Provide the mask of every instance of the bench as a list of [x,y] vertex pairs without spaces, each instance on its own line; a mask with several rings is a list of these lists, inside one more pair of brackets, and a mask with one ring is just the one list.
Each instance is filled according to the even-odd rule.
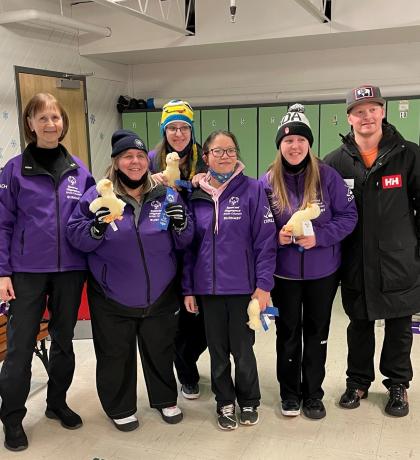
[[[36,339],[36,345],[35,343],[34,353],[39,357],[48,373],[48,352],[46,346],[46,339],[48,336],[48,321],[42,320],[40,324],[40,329]],[[4,315],[0,315],[0,363],[5,359],[7,352],[7,316]]]

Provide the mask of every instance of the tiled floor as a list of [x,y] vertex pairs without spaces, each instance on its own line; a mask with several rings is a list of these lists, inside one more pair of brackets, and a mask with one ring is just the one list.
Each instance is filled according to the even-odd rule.
[[[275,374],[275,334],[274,327],[267,333],[261,332],[257,334],[256,349],[262,395],[259,424],[253,427],[239,427],[235,432],[221,432],[216,425],[214,399],[210,389],[208,353],[203,355],[199,363],[202,378],[201,385],[202,395],[198,401],[186,401],[180,395],[179,402],[185,414],[184,422],[173,426],[164,423],[157,411],[149,408],[145,394],[143,378],[139,378],[139,408],[140,428],[134,432],[124,433],[117,431],[102,411],[95,391],[95,361],[91,340],[76,340],[77,368],[75,377],[68,399],[69,405],[83,416],[84,426],[76,431],[65,430],[56,422],[44,417],[46,375],[38,359],[34,359],[33,376],[35,390],[28,401],[28,414],[25,420],[25,427],[30,443],[29,450],[14,454],[0,446],[0,459],[109,460],[229,459],[336,460],[381,460],[420,459],[420,376],[416,374],[420,367],[420,335],[415,335],[412,357],[415,373],[415,379],[409,391],[410,413],[406,418],[397,419],[386,416],[383,410],[387,398],[379,373],[367,400],[362,401],[361,407],[352,411],[341,410],[336,403],[344,387],[345,377],[346,345],[345,337],[347,321],[338,298],[335,303],[328,352],[327,375],[324,386],[327,417],[320,421],[312,421],[300,416],[292,419],[283,417],[279,409],[279,392]],[[376,327],[377,343],[382,343],[383,327]]]

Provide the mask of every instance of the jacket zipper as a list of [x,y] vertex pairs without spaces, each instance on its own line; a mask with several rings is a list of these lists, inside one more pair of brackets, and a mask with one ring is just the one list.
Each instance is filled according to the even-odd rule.
[[[140,235],[138,229],[140,228],[135,226],[135,217],[133,214],[133,224],[135,228],[135,231],[137,238],[141,255],[146,278],[147,292],[147,304],[150,305],[150,276],[148,271],[147,268],[145,257],[144,250]],[[140,222],[140,215],[139,217],[139,224]]]
[[301,252],[300,268],[301,272],[301,279],[304,279],[304,253],[305,251],[304,250],[302,251]]
[[249,253],[247,249],[246,252],[246,258],[247,266],[248,280],[250,289],[252,289],[251,280],[250,266],[249,259]]
[[58,183],[55,189],[56,205],[56,209],[57,231],[57,263],[58,271],[60,271],[61,263],[61,238],[60,219],[59,198],[58,187]]
[[23,255],[24,251],[24,236],[25,232],[23,229],[21,236],[21,255]]
[[216,214],[216,211],[214,206],[213,221],[213,227],[212,225],[213,231],[213,279],[213,293],[215,296],[216,292],[216,262],[215,260],[216,256],[215,243],[216,245],[215,236]]

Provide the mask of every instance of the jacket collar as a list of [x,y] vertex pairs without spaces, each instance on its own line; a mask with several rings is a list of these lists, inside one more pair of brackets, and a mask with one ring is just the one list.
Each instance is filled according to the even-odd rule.
[[[38,163],[36,161],[31,151],[30,144],[25,149],[22,155],[22,167],[21,172],[22,176],[48,175],[52,175],[47,171]],[[60,177],[66,172],[80,168],[63,145],[59,144],[61,150],[64,155],[63,164],[62,170],[60,174]]]

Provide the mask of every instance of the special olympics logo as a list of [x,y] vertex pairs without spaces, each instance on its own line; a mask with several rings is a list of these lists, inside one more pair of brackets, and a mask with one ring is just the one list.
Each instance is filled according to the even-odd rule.
[[68,183],[69,181],[70,185],[74,186],[75,185],[77,181],[75,177],[73,176],[69,176],[68,179]]
[[239,201],[239,197],[231,197],[229,200],[229,204],[232,206],[236,205]]
[[161,203],[159,201],[155,200],[151,202],[151,205],[155,210],[161,208]]
[[140,139],[135,139],[134,142],[137,148],[141,150],[145,150],[145,147],[143,143],[142,143]]

